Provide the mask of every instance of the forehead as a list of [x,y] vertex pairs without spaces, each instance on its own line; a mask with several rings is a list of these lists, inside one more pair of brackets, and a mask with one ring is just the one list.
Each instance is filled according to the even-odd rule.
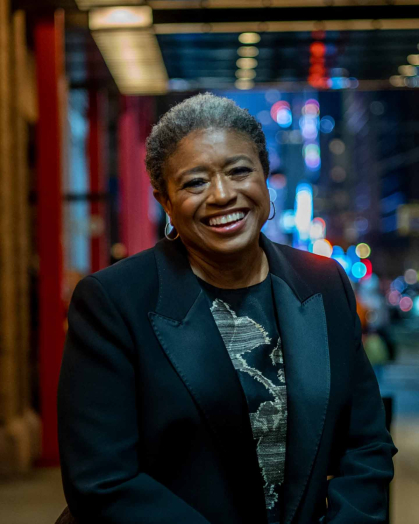
[[259,158],[258,152],[255,144],[252,139],[243,133],[233,130],[225,129],[211,128],[209,129],[202,129],[193,131],[181,140],[173,153],[167,160],[164,167],[165,174],[169,175],[180,170],[187,169],[196,165],[204,165],[209,164],[216,165],[225,163],[226,158],[242,154],[245,154],[256,162]]

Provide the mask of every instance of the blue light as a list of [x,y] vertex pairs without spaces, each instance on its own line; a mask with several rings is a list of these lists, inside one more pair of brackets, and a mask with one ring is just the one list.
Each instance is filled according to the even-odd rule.
[[323,133],[328,134],[332,132],[335,127],[335,120],[330,116],[325,116],[321,119],[320,124],[320,129]]
[[333,255],[333,253],[331,258],[333,258],[335,260],[342,266],[346,273],[349,273],[351,269],[352,264],[349,258],[345,255]]
[[356,262],[352,267],[352,273],[354,277],[359,279],[364,277],[366,275],[367,271],[367,269],[364,263],[360,262]]

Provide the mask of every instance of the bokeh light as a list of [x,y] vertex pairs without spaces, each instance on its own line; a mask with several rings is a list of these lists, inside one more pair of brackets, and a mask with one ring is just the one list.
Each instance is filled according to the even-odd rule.
[[285,188],[287,184],[287,180],[285,176],[282,174],[272,174],[269,179],[269,186],[277,190],[280,190]]
[[258,63],[256,59],[254,58],[239,58],[236,62],[236,66],[241,69],[253,69],[257,67]]
[[413,285],[417,283],[418,281],[418,274],[416,270],[412,269],[409,269],[405,271],[404,278],[406,283],[410,285]]
[[323,133],[328,134],[332,132],[335,127],[335,120],[330,116],[324,116],[320,121],[320,129]]
[[367,269],[366,265],[362,262],[357,262],[355,263],[354,263],[351,270],[352,274],[355,278],[360,279],[364,277],[367,273]]
[[320,240],[316,240],[313,244],[313,253],[319,255],[324,256],[330,258],[332,254],[333,250],[333,248],[330,242],[326,239],[318,239]]
[[260,42],[261,38],[259,34],[258,33],[250,32],[244,32],[246,33],[241,33],[238,38],[241,43],[244,44],[255,44]]
[[238,69],[235,74],[236,77],[240,79],[244,79],[251,80],[255,78],[256,76],[256,71],[255,71],[252,69]]
[[404,312],[409,312],[413,307],[413,302],[412,297],[404,295],[400,300],[399,305],[400,309]]
[[259,55],[259,50],[257,47],[251,46],[242,46],[238,48],[237,52],[240,57],[244,57],[253,58]]
[[238,79],[237,81],[236,79],[235,86],[236,88],[242,90],[248,90],[253,88],[254,87],[254,83],[252,80]]
[[303,149],[303,154],[306,165],[309,169],[318,170],[321,164],[320,149],[317,144],[307,144]]
[[332,153],[336,155],[340,155],[344,153],[346,148],[346,147],[343,141],[339,139],[332,139],[329,144],[329,148]]
[[400,292],[396,290],[391,290],[387,295],[387,300],[390,305],[394,306],[398,306],[401,298],[401,294]]
[[341,183],[342,182],[346,179],[347,175],[346,171],[343,167],[339,166],[334,166],[330,172],[330,176],[333,181],[337,183]]
[[369,245],[365,243],[361,243],[356,246],[356,254],[360,257],[358,258],[364,259],[369,257],[371,253],[371,249]]

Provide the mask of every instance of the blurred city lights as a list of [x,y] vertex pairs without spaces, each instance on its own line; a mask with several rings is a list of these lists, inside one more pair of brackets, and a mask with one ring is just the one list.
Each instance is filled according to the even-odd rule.
[[271,202],[275,202],[277,198],[277,194],[276,190],[272,188],[268,188],[269,193]]
[[313,244],[313,253],[319,255],[324,256],[330,258],[332,254],[333,250],[333,248],[331,244],[328,240],[324,239],[318,239],[320,240],[316,240]]
[[417,283],[418,281],[418,274],[416,270],[412,269],[409,269],[405,271],[404,276],[405,282],[410,285],[413,285]]
[[295,201],[295,225],[302,240],[308,239],[309,235],[310,227],[313,215],[313,200],[312,189],[310,185],[306,183],[302,183],[297,186]]
[[273,104],[279,100],[280,100],[281,96],[280,92],[278,90],[274,89],[268,89],[265,94],[265,98],[268,103]]
[[346,178],[347,174],[344,168],[340,166],[336,166],[334,167],[333,167],[330,173],[330,176],[334,182],[340,183],[344,181]]
[[320,121],[320,129],[323,133],[328,134],[332,132],[335,127],[335,120],[330,116],[324,116]]
[[312,241],[325,238],[326,234],[326,224],[325,222],[322,218],[318,217],[314,218],[311,224],[309,236]]
[[352,274],[355,278],[360,279],[364,277],[367,273],[367,269],[366,265],[362,262],[357,262],[355,263],[354,263],[351,270]]
[[254,86],[254,82],[251,80],[242,79],[238,79],[235,83],[235,87],[240,90],[248,90],[253,88]]
[[256,77],[256,72],[252,69],[238,69],[235,74],[238,79],[252,80],[253,79]]
[[391,306],[398,306],[401,298],[401,294],[400,292],[396,290],[391,290],[387,295],[387,300]]
[[363,278],[365,279],[363,280],[370,278],[372,274],[372,264],[370,260],[366,259],[364,259],[362,263],[363,263],[366,268],[366,273]]
[[238,38],[241,43],[244,44],[255,44],[260,42],[261,38],[259,34],[251,32],[244,32],[246,33],[241,33]]
[[389,82],[390,80],[391,85],[392,85],[395,87],[404,87],[404,77],[400,75],[393,75],[392,77],[391,75]]
[[303,137],[309,140],[314,140],[318,135],[317,118],[307,117],[309,116],[304,116],[300,118],[299,123]]
[[340,155],[344,153],[346,148],[346,147],[343,141],[339,139],[332,139],[329,144],[329,148],[332,153],[336,155]]
[[237,67],[241,69],[254,69],[258,64],[257,60],[253,58],[241,58],[236,61],[236,63]]
[[346,273],[349,273],[352,265],[350,258],[343,254],[337,255],[332,254],[332,258],[335,260],[342,266]]
[[413,309],[417,316],[418,314],[419,316],[419,296],[416,296],[413,301]]
[[412,54],[407,57],[407,61],[408,61],[410,65],[417,66],[419,66],[419,54]]
[[314,99],[311,99],[307,100],[302,110],[302,114],[305,115],[309,115],[314,118],[318,116],[320,112],[320,106],[318,101]]
[[306,166],[310,169],[315,170],[319,169],[321,164],[320,153],[320,147],[316,144],[307,144],[303,149],[303,153]]
[[398,277],[391,283],[390,287],[392,290],[396,290],[400,292],[401,294],[406,288],[406,284],[403,277]]
[[285,101],[277,101],[271,108],[271,115],[273,120],[278,123],[279,127],[285,128],[289,127],[292,123],[292,114],[289,103]]
[[325,56],[326,51],[326,47],[324,43],[320,42],[313,42],[310,46],[310,54],[315,57],[320,58]]
[[240,57],[241,57],[253,58],[259,55],[259,50],[257,47],[251,46],[242,46],[238,48],[237,52]]
[[285,188],[287,184],[287,180],[285,176],[281,174],[273,174],[275,175],[271,175],[269,179],[269,186],[277,190],[280,190]]
[[415,66],[409,65],[403,65],[398,68],[398,73],[399,71],[400,75],[407,76],[415,76],[417,73],[417,69]]
[[403,296],[400,300],[399,305],[400,309],[404,312],[406,312],[410,311],[413,307],[413,301],[411,297],[409,296]]
[[283,212],[281,220],[283,229],[286,233],[290,233],[294,230],[295,226],[295,212],[292,210],[287,210]]
[[371,253],[371,249],[369,245],[365,243],[361,243],[356,246],[356,250],[355,251],[359,258],[364,259],[369,257]]

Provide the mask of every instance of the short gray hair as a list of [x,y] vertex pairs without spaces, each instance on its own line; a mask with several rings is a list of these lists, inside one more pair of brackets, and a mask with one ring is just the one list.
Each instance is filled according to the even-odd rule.
[[235,102],[227,98],[214,95],[210,93],[196,95],[176,105],[167,112],[153,128],[146,142],[146,166],[153,187],[161,193],[166,196],[166,182],[163,175],[163,168],[166,161],[175,150],[181,140],[194,130],[216,128],[234,130],[246,135],[255,144],[265,176],[268,177],[270,168],[265,136],[259,122],[245,109],[240,108]]

